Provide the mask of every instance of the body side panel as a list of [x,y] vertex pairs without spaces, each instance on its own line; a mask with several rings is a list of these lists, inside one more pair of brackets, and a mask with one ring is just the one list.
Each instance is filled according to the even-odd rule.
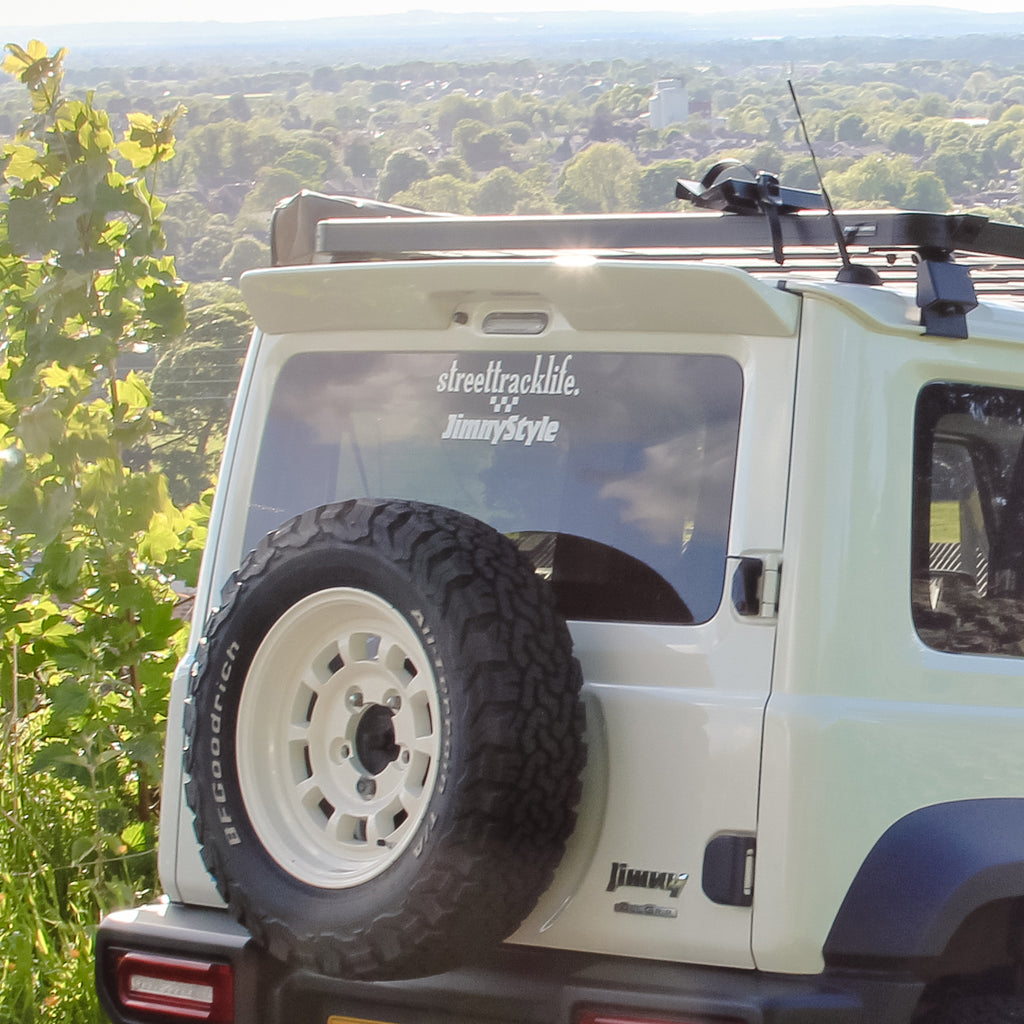
[[766,713],[758,836],[753,941],[756,964],[763,970],[817,972],[823,964],[822,948],[850,885],[881,835],[909,812],[941,802],[1024,795],[1024,767],[1019,756],[1024,720],[1020,697],[1022,662],[1013,657],[946,653],[928,648],[916,635],[911,616],[910,587],[912,468],[915,403],[922,385],[940,379],[1024,388],[1024,352],[1018,343],[924,339],[915,331],[870,333],[839,304],[808,295],[805,305],[775,679]]

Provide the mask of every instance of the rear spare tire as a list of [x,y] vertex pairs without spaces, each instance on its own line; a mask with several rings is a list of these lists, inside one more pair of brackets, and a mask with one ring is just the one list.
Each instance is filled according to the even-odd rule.
[[579,667],[571,655],[571,639],[546,586],[512,542],[483,523],[454,511],[408,501],[364,499],[317,508],[289,522],[261,542],[227,583],[197,655],[186,711],[188,798],[206,864],[230,910],[273,955],[335,976],[397,978],[442,972],[512,933],[547,887],[572,829],[584,753]]

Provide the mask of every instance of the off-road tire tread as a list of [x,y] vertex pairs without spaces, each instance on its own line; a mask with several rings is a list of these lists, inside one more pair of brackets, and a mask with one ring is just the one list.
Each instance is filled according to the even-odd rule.
[[[547,587],[511,541],[483,523],[455,511],[409,501],[360,499],[307,511],[261,541],[223,588],[220,606],[211,614],[193,666],[186,708],[186,794],[205,862],[230,910],[273,955],[331,975],[377,979],[432,974],[452,967],[512,933],[549,885],[573,827],[585,754],[580,668],[571,653],[571,638]],[[382,905],[378,914],[355,927],[325,928],[302,919],[267,916],[261,897],[266,878],[236,877],[222,832],[211,819],[209,765],[199,754],[206,703],[211,700],[210,659],[237,627],[241,607],[269,577],[286,569],[299,555],[339,549],[380,551],[438,609],[472,669],[461,692],[474,696],[464,724],[474,733],[461,762],[452,766],[452,783],[464,796],[433,840],[447,850],[446,871],[420,871],[404,899]]]

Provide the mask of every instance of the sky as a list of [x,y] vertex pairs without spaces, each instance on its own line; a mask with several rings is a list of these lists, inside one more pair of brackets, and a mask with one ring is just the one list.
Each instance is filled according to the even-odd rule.
[[[464,13],[517,11],[662,10],[705,15],[714,12],[775,9],[786,10],[839,7],[892,5],[894,0],[713,0],[713,7],[705,0],[419,0],[300,0],[298,4],[282,5],[279,0],[179,0],[168,3],[139,4],[137,0],[101,0],[97,3],[80,0],[48,0],[40,9],[39,20],[23,17],[30,5],[4,5],[9,11],[0,16],[0,30],[21,25],[54,26],[122,21],[170,22],[193,21],[250,22],[288,19],[393,14],[399,15],[414,9]],[[991,12],[1024,12],[1024,0],[895,0],[896,5],[942,7]]]

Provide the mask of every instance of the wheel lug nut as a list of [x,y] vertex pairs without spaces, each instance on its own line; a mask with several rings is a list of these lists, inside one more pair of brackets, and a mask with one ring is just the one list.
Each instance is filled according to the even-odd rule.
[[348,695],[347,700],[348,705],[353,708],[358,708],[362,706],[364,702],[364,698],[362,693],[358,691],[355,691]]
[[397,695],[391,695],[385,699],[385,706],[392,710],[399,710],[401,707],[401,698]]
[[376,782],[371,778],[363,776],[356,782],[356,791],[366,800],[370,800],[376,795]]

